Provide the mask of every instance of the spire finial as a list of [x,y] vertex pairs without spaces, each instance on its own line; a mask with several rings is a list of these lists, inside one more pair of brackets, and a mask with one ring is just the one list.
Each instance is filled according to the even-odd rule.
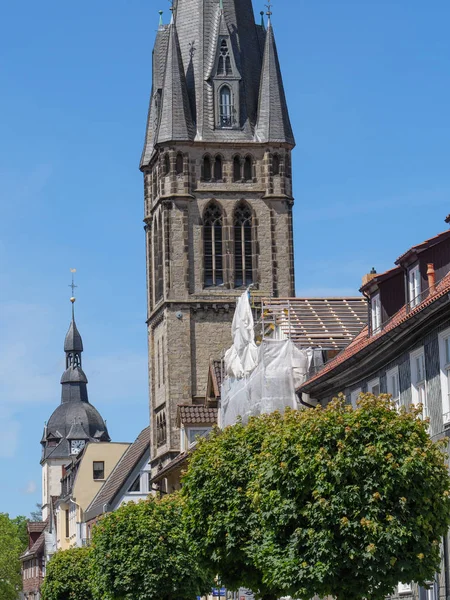
[[268,16],[268,25],[272,24],[271,23],[271,15],[273,14],[271,8],[272,10],[272,3],[269,2],[269,4],[265,5],[267,9],[266,15]]
[[162,19],[163,11],[161,10],[159,10],[159,14],[160,16],[159,21],[159,25],[160,27],[163,26],[163,17]]
[[261,26],[264,30],[265,28],[264,15],[264,11],[262,11],[260,12],[261,18]]
[[219,0],[219,6],[220,10],[224,11],[222,10],[224,10],[223,1],[224,0]]
[[72,275],[72,281],[70,285],[69,283],[69,287],[71,287],[72,291],[72,298],[71,296],[70,301],[72,304],[72,319],[74,316],[74,304],[76,300],[75,296],[74,295],[75,288],[79,287],[74,283],[74,276],[76,272],[76,268],[71,268],[70,271]]

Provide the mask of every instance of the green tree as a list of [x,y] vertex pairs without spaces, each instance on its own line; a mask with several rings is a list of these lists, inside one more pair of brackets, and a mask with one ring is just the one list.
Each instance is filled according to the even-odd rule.
[[92,551],[92,577],[94,597],[99,600],[189,600],[211,589],[212,578],[198,567],[185,533],[182,498],[176,494],[157,500],[152,498],[138,503],[128,503],[99,521],[93,530]]
[[[341,397],[324,409],[286,412],[284,416],[275,414],[254,419],[246,429],[239,425],[200,444],[191,461],[184,483],[191,534],[199,542],[198,534],[203,526],[209,546],[223,542],[224,532],[212,526],[213,512],[219,511],[218,520],[225,522],[248,515],[243,545],[246,558],[261,575],[263,585],[275,594],[307,599],[317,594],[322,597],[331,595],[337,598],[378,600],[390,593],[398,582],[416,581],[423,586],[440,568],[440,540],[450,525],[450,481],[441,443],[433,443],[427,433],[427,424],[419,418],[419,409],[397,413],[387,398],[364,395],[355,411]],[[228,451],[229,475],[223,475],[221,468],[209,471],[212,481],[206,482],[201,471],[201,462],[223,464],[218,441],[222,435],[231,447],[234,438],[236,449],[251,446],[240,441],[247,433],[251,437],[258,421],[265,430],[260,449],[246,459],[248,471],[247,481],[235,480],[235,491],[224,496],[222,507],[214,499],[209,508],[202,499],[203,515],[199,511],[199,483],[223,492],[224,478],[231,486],[242,458]],[[219,565],[219,573],[226,581],[233,554],[226,563]],[[243,491],[237,495],[238,485]]]
[[22,582],[21,575],[21,567],[19,558],[26,546],[26,539],[23,538],[23,528],[19,520],[25,518],[19,517],[15,519],[10,519],[8,514],[4,513],[0,513],[0,598],[3,600],[17,600],[18,593],[21,589]]
[[222,584],[231,589],[237,589],[242,586],[251,589],[262,598],[276,598],[282,596],[283,588],[265,584],[263,571],[256,565],[251,553],[252,539],[258,529],[258,517],[248,492],[249,486],[254,474],[253,470],[256,457],[260,454],[262,445],[273,421],[282,418],[277,412],[270,416],[266,415],[253,419],[245,426],[240,422],[224,430],[214,429],[209,437],[198,439],[195,451],[190,458],[188,469],[183,479],[182,494],[186,501],[185,517],[191,541],[202,569],[210,569],[218,574]]
[[89,577],[90,567],[90,548],[81,547],[83,548],[73,548],[55,553],[48,564],[45,579],[41,590],[42,600],[92,600],[93,596],[91,590]]

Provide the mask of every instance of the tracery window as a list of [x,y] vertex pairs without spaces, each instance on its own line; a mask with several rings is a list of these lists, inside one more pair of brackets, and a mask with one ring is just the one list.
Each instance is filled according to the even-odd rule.
[[208,205],[204,213],[203,225],[204,231],[204,282],[205,286],[217,286],[223,284],[223,238],[222,234],[223,218],[221,207],[214,202]]
[[217,181],[221,181],[223,177],[223,167],[222,158],[219,154],[215,157],[214,168],[214,179]]
[[241,172],[241,159],[239,155],[236,155],[233,159],[233,181],[236,182],[241,181],[242,177]]
[[240,203],[236,209],[234,215],[234,240],[235,262],[235,287],[248,286],[253,282],[252,251],[252,213],[250,207],[245,203]]
[[219,122],[221,127],[232,127],[232,99],[231,90],[228,85],[224,85],[220,90],[219,112],[220,118]]
[[207,181],[211,181],[212,176],[211,159],[209,155],[206,155],[203,160],[203,180],[209,182]]
[[253,179],[252,168],[252,159],[249,155],[245,157],[244,166],[244,178],[246,181],[250,181]]
[[179,175],[183,174],[183,155],[180,153],[178,153],[176,159],[176,174]]
[[226,40],[222,40],[221,44],[218,64],[217,75],[224,76],[231,75],[232,71],[231,60],[227,42]]

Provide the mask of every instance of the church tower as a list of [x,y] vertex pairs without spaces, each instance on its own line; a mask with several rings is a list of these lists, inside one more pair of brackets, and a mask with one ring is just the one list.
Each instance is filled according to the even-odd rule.
[[51,497],[60,495],[61,489],[62,468],[66,465],[78,454],[82,451],[87,442],[109,442],[110,438],[104,420],[88,399],[87,385],[88,381],[82,367],[82,358],[83,346],[82,339],[75,322],[73,304],[76,300],[72,297],[72,319],[64,343],[64,347],[66,368],[61,379],[61,403],[53,413],[45,427],[41,442],[42,448],[42,514],[44,521],[49,514]]
[[174,0],[170,25],[159,24],[153,54],[153,79],[145,142],[140,167],[144,177],[146,247],[147,253],[148,324],[152,466],[154,473],[180,452],[180,441],[176,421],[178,405],[204,402],[210,360],[220,358],[224,349],[231,345],[231,323],[237,297],[250,286],[268,296],[285,297],[294,296],[291,152],[295,144],[288,113],[270,11],[266,27],[263,13],[260,24],[255,24],[251,0]]

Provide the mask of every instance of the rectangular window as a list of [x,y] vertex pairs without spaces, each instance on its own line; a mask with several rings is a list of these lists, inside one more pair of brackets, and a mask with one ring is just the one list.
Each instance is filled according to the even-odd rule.
[[412,395],[412,400],[413,404],[422,404],[422,414],[423,418],[427,418],[429,415],[429,410],[427,396],[425,361],[424,349],[423,347],[416,350],[410,355],[411,373]]
[[380,394],[380,383],[379,378],[376,378],[368,382],[368,392],[377,396]]
[[371,298],[371,316],[372,332],[373,334],[378,333],[381,328],[381,309],[380,294],[378,293]]
[[395,367],[387,372],[386,379],[387,377],[387,393],[391,395],[391,399],[395,404],[398,411],[400,404],[400,395],[399,372],[398,367]]
[[450,328],[439,334],[439,348],[440,372],[442,407],[443,421],[444,425],[450,424]]
[[104,471],[104,461],[94,461],[93,464],[93,479],[96,480],[103,480],[105,472]]
[[196,428],[190,428],[186,430],[188,441],[188,443],[190,447],[195,444],[197,436],[198,437],[206,437],[211,430],[211,427],[198,427]]
[[69,528],[69,510],[65,510],[65,537],[68,538],[69,538],[70,533]]
[[417,306],[420,302],[421,287],[420,276],[420,272],[419,265],[417,265],[410,270],[408,275],[409,279],[409,297],[410,307],[413,308]]
[[356,408],[358,399],[362,391],[361,388],[358,388],[351,392],[351,403],[354,408]]
[[129,489],[129,492],[140,492],[141,490],[141,478],[140,473],[132,484]]

